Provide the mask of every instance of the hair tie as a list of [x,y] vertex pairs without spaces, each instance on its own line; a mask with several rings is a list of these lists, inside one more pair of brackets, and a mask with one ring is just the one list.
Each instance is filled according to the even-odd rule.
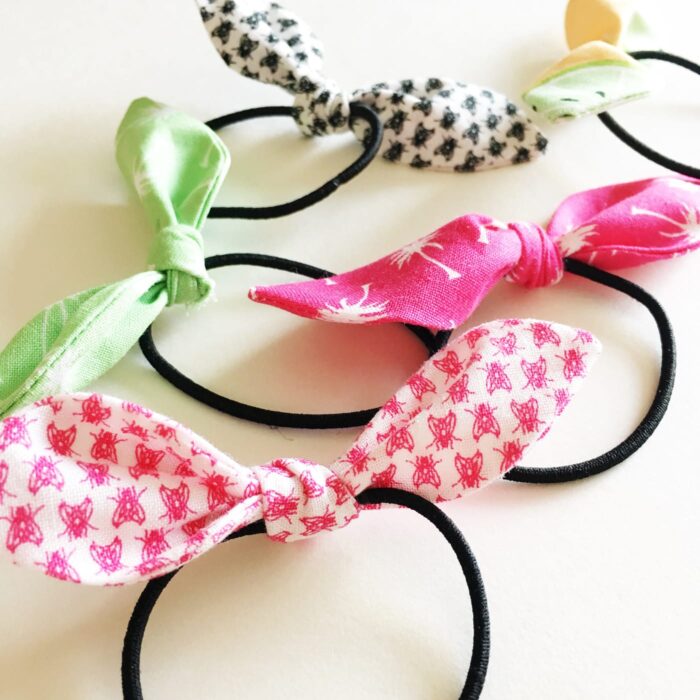
[[653,85],[652,77],[648,69],[639,60],[652,59],[675,64],[700,75],[700,66],[690,60],[658,50],[648,50],[653,40],[648,24],[636,9],[636,3],[625,0],[568,0],[565,21],[566,39],[571,53],[547,70],[523,95],[524,101],[536,112],[551,122],[595,114],[610,131],[632,149],[653,162],[676,172],[700,179],[700,168],[686,165],[661,154],[631,135],[607,113],[607,109],[650,95]]
[[0,355],[0,417],[47,395],[82,389],[118,362],[165,307],[176,304],[196,305],[211,298],[214,285],[205,268],[201,228],[229,166],[229,153],[213,131],[195,119],[146,98],[132,102],[121,123],[116,138],[116,157],[124,177],[134,188],[142,204],[154,234],[147,262],[148,270],[121,281],[75,294],[46,308],[19,331]]
[[[236,417],[259,423],[281,427],[314,429],[358,427],[366,425],[381,408],[376,408],[333,414],[294,413],[267,409],[243,403],[216,393],[199,384],[185,375],[164,358],[157,348],[153,335],[153,330],[149,326],[138,342],[145,357],[157,372],[176,387],[197,400],[215,409]],[[282,270],[316,279],[330,278],[333,273],[303,263],[267,255],[247,253],[233,253],[209,257],[204,262],[208,270],[235,265],[252,265],[270,269]],[[430,356],[443,347],[450,335],[450,331],[433,333],[428,329],[405,323],[407,329],[421,341]]]
[[[478,564],[461,531],[441,509],[417,495],[393,488],[374,488],[359,494],[357,500],[365,508],[388,503],[409,508],[431,522],[449,543],[459,563],[468,586],[471,603],[473,626],[473,637],[471,657],[465,682],[458,700],[478,700],[485,682],[490,652],[489,616],[486,595]],[[130,618],[124,639],[121,673],[124,700],[143,700],[141,685],[141,654],[143,639],[150,616],[161,595],[172,579],[182,569],[177,569],[170,573],[148,582],[141,593]],[[224,541],[265,532],[264,522],[258,521],[226,537]]]
[[[249,524],[263,518],[268,536],[284,543],[348,526],[361,512],[356,497],[370,487],[401,488],[434,502],[455,499],[504,475],[521,459],[530,445],[545,434],[570,400],[601,348],[590,333],[559,324],[548,325],[560,344],[538,345],[530,329],[537,321],[509,320],[486,323],[452,340],[400,388],[366,427],[345,454],[328,467],[299,458],[277,459],[257,467],[244,467],[194,433],[166,417],[112,397],[95,394],[67,394],[47,398],[8,417],[0,423],[0,534],[4,528],[4,549],[16,563],[33,566],[58,579],[98,585],[131,583],[171,572]],[[511,355],[504,355],[496,341],[507,333],[514,338]]]
[[[365,169],[373,159],[381,146],[383,134],[383,126],[374,110],[361,103],[350,103],[350,125],[354,124],[356,118],[368,124],[363,141],[363,150],[360,156],[349,166],[325,183],[311,192],[286,203],[259,207],[229,206],[211,207],[209,218],[268,219],[289,215],[311,206],[330,196],[341,186],[349,181]],[[295,117],[295,107],[279,106],[246,109],[205,122],[215,132],[227,126],[254,118],[284,116]]]
[[353,105],[363,105],[376,113],[384,128],[380,150],[383,159],[423,169],[469,172],[532,161],[544,153],[548,141],[517,106],[505,96],[490,89],[445,78],[409,79],[388,83],[383,82],[347,93],[324,74],[321,44],[304,20],[276,3],[263,0],[196,0],[206,29],[216,49],[229,67],[246,77],[281,87],[294,97],[292,112],[300,131],[307,136],[321,136],[351,130],[362,143],[372,136],[366,127],[350,120]]
[[[663,417],[672,393],[675,370],[675,347],[671,325],[661,306],[651,295],[630,282],[587,264],[593,262],[608,270],[676,257],[700,247],[695,224],[700,204],[700,188],[696,182],[676,177],[664,177],[600,188],[570,196],[559,206],[545,231],[535,224],[503,223],[483,215],[467,215],[367,266],[330,278],[333,283],[305,282],[251,289],[250,298],[303,316],[338,322],[371,324],[400,321],[444,330],[461,324],[502,277],[529,287],[555,283],[564,269],[620,291],[641,302],[652,314],[660,334],[662,355],[658,388],[654,400],[639,426],[621,443],[598,458],[556,469],[518,470],[510,478],[531,481],[566,481],[596,474],[623,461],[648,439]],[[539,344],[557,343],[557,338],[549,333],[547,323],[531,329]],[[190,392],[184,381],[176,386],[215,407],[233,413],[236,408],[209,402],[206,397]],[[325,426],[336,426],[334,416],[326,416]],[[508,341],[504,341],[503,352],[508,353]],[[160,372],[158,362],[148,357]]]

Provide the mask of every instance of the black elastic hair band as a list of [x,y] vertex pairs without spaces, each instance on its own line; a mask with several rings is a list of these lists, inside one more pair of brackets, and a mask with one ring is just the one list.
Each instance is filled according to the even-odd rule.
[[[619,464],[636,452],[649,438],[659,425],[667,409],[673,391],[676,363],[676,348],[671,324],[663,308],[653,296],[637,285],[623,278],[567,257],[564,262],[567,271],[621,292],[640,302],[654,318],[661,340],[661,359],[658,385],[651,406],[635,430],[617,446],[597,457],[574,464],[555,467],[515,467],[504,476],[508,480],[529,483],[561,483],[581,479],[598,474]],[[369,422],[379,408],[345,413],[311,414],[274,411],[249,405],[222,396],[198,384],[181,373],[162,356],[155,345],[151,327],[140,338],[140,346],[147,360],[166,380],[195,399],[213,408],[238,418],[280,427],[329,429],[362,426]],[[207,269],[229,265],[248,264],[285,270],[315,278],[330,276],[329,272],[304,264],[280,258],[251,254],[230,254],[207,259]],[[444,346],[451,333],[443,332],[434,335],[425,328],[407,325],[408,329],[418,337],[431,355]]]
[[[340,187],[364,170],[374,158],[381,144],[383,133],[383,126],[379,117],[371,107],[358,102],[351,102],[350,107],[350,120],[360,119],[366,121],[369,127],[366,137],[363,141],[363,152],[352,164],[330,180],[310,193],[289,202],[277,205],[258,207],[220,206],[211,208],[209,216],[213,218],[268,219],[285,216],[297,212],[313,205],[328,197]],[[206,123],[212,130],[217,131],[226,126],[259,117],[295,116],[295,108],[291,106],[270,106],[244,110],[213,119]]]
[[[210,390],[195,382],[182,373],[164,358],[156,348],[151,326],[140,337],[139,344],[144,355],[157,372],[173,385],[196,400],[229,415],[258,423],[280,427],[313,429],[359,427],[368,423],[380,407],[350,412],[326,414],[294,413],[271,410],[247,404],[228,398]],[[279,257],[257,254],[234,253],[209,257],[205,260],[206,269],[213,269],[237,265],[249,265],[286,271],[316,279],[333,276],[331,272],[313,266]],[[449,337],[450,332],[441,332],[434,334],[426,328],[406,324],[406,328],[422,342],[430,357],[442,347]]]
[[[670,170],[693,178],[700,179],[700,168],[687,165],[663,155],[650,147],[632,135],[625,129],[607,112],[603,112],[597,115],[604,125],[625,144],[647,159]],[[700,65],[682,57],[671,54],[664,51],[652,51],[646,50],[629,53],[634,59],[651,59],[671,63],[684,68],[700,76]]]
[[[392,488],[382,488],[362,492],[357,499],[361,504],[389,503],[406,507],[418,513],[431,522],[447,540],[458,560],[468,587],[471,603],[473,623],[473,640],[468,672],[464,686],[458,700],[477,700],[481,695],[488,667],[490,647],[490,632],[488,606],[483,583],[477,562],[462,533],[449,517],[435,505],[415,494]],[[160,596],[180,568],[168,574],[150,581],[143,590],[132,612],[124,639],[121,671],[123,696],[124,700],[143,700],[141,684],[141,656],[142,644],[149,617]],[[258,521],[228,536],[225,541],[265,532],[264,521]]]

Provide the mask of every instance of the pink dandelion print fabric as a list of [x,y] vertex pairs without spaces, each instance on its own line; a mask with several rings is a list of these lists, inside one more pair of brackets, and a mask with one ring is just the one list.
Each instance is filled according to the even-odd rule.
[[563,257],[570,257],[610,271],[683,255],[700,247],[700,182],[686,178],[669,176],[599,188],[575,194],[562,202],[545,230],[535,223],[501,222],[485,215],[471,214],[457,218],[436,231],[371,264],[325,279],[251,289],[250,299],[278,307],[301,316],[335,322],[370,324],[392,322],[407,322],[435,329],[452,329],[464,322],[494,285],[503,278],[529,288],[542,287],[557,283],[563,274]]
[[59,580],[100,585],[129,583],[162,575],[210,549],[229,534],[254,521],[264,519],[268,536],[285,543],[344,527],[360,514],[355,495],[371,487],[393,487],[417,493],[433,502],[454,499],[499,478],[519,462],[531,444],[544,435],[568,403],[601,349],[591,334],[562,325],[532,320],[507,320],[484,324],[457,337],[425,364],[386,403],[347,452],[329,467],[297,458],[277,459],[261,466],[244,467],[180,424],[134,404],[98,394],[70,394],[45,399],[0,422],[0,550],[19,564],[32,566]]

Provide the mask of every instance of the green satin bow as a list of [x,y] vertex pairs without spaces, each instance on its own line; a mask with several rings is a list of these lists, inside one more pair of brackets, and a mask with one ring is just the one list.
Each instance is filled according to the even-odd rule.
[[50,394],[75,391],[85,387],[117,363],[137,341],[166,305],[199,303],[209,297],[214,285],[205,268],[201,227],[229,166],[229,152],[213,131],[192,117],[142,97],[131,104],[117,132],[116,156],[121,171],[137,192],[155,233],[148,260],[149,270],[116,283],[80,292],[48,307],[21,329],[0,355],[0,417]]

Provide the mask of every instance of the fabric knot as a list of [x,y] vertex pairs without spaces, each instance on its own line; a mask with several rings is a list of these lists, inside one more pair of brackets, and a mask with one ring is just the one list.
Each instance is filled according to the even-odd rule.
[[298,459],[277,459],[266,465],[251,468],[260,482],[263,515],[268,535],[273,539],[286,542],[305,538],[326,531],[342,528],[354,519],[359,512],[359,506],[350,487],[335,473],[327,467]]
[[508,224],[508,228],[515,232],[519,237],[522,248],[520,258],[506,278],[508,281],[515,282],[527,288],[545,287],[556,283],[561,279],[564,269],[562,257],[555,243],[539,225],[531,223],[517,222]]
[[338,89],[334,83],[330,82],[318,84],[306,79],[301,79],[297,85],[297,93],[294,100],[295,114],[295,119],[303,134],[307,136],[321,136],[341,132],[349,129],[350,109],[348,97]]
[[213,290],[214,284],[207,272],[204,261],[203,240],[200,231],[195,227],[183,224],[172,224],[158,230],[147,261],[152,268],[164,273],[168,299],[168,305],[181,304],[192,304],[205,300]]

